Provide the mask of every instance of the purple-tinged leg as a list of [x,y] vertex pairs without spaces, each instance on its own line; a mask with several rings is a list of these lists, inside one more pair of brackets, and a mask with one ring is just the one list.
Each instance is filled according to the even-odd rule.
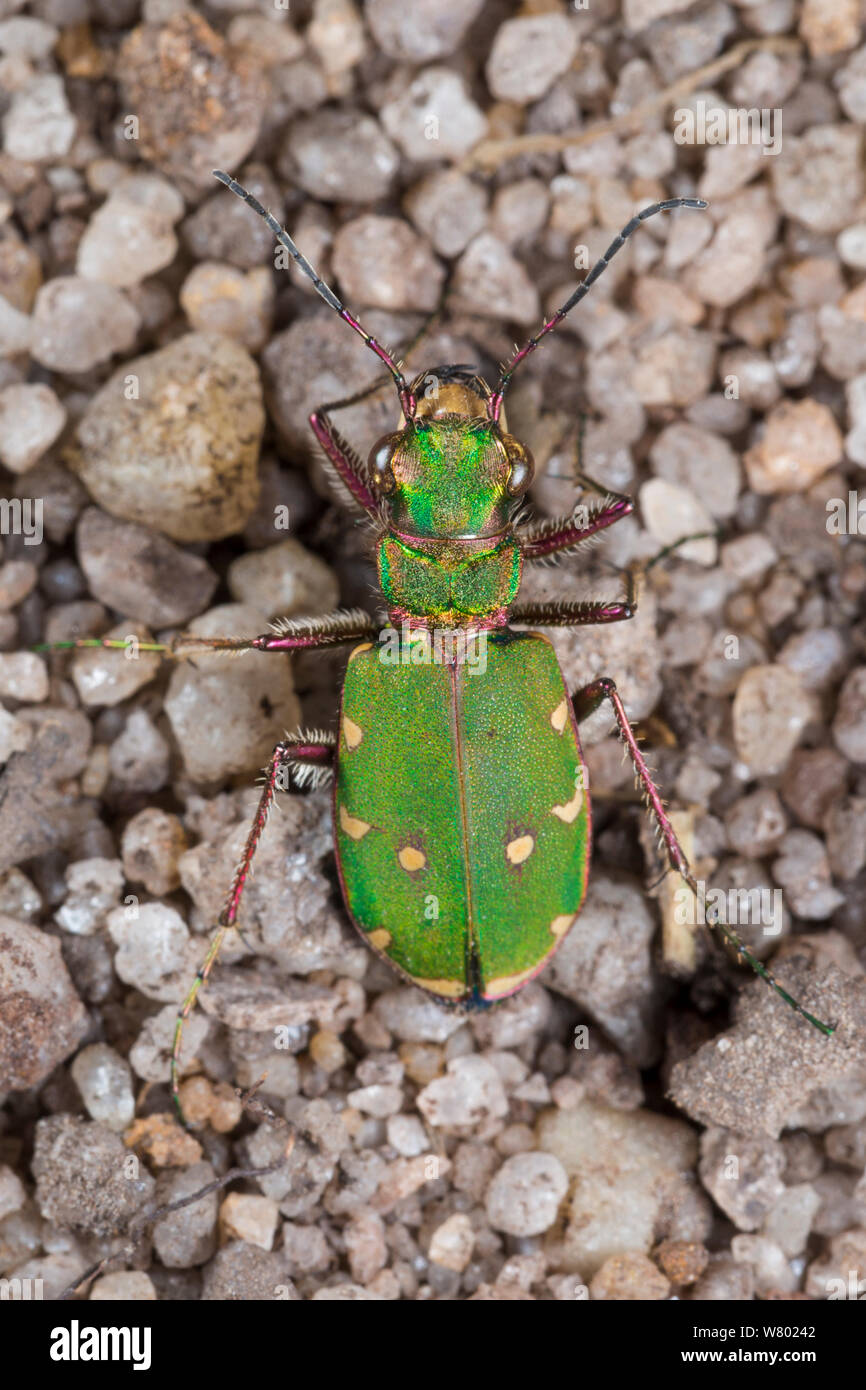
[[564,602],[546,602],[517,604],[510,611],[509,622],[544,627],[567,627],[613,623],[634,618],[637,606],[633,600],[594,603],[590,601]]
[[289,740],[277,744],[265,772],[264,785],[255,816],[239,863],[206,956],[185,999],[177,1016],[170,1068],[172,1097],[182,1123],[186,1123],[179,1097],[179,1060],[184,1025],[194,1006],[200,989],[205,985],[218,956],[226,934],[235,924],[244,889],[250,873],[254,856],[264,830],[270,809],[281,784],[281,774],[284,768],[292,769],[296,765],[306,768],[326,770],[332,765],[336,740],[321,741]]
[[[667,849],[670,863],[697,896],[700,892],[699,885],[667,815],[662,799],[641,752],[614,682],[603,676],[572,695],[572,703],[578,721],[588,716],[606,699],[612,704],[621,737],[630,755],[637,777]],[[707,925],[716,930],[734,951],[739,962],[745,962],[793,1009],[807,1021],[828,1037],[834,1033],[834,1027],[819,1020],[809,1012],[781,986],[771,971],[749,952],[735,932],[721,920],[715,908],[708,906],[706,913]]]
[[518,533],[518,538],[525,560],[535,560],[575,548],[580,544],[633,512],[635,503],[631,497],[616,493],[603,508],[594,514],[588,513],[581,503],[570,517],[556,518],[530,527]]

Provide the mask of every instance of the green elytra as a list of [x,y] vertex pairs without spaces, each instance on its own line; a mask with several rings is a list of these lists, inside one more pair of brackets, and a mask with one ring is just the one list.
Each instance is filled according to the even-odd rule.
[[[259,806],[208,952],[178,1013],[171,1063],[172,1094],[180,1116],[179,1065],[183,1027],[233,925],[272,802],[287,770],[296,786],[333,770],[335,844],[346,907],[368,943],[394,967],[443,1003],[482,1006],[515,992],[545,965],[577,917],[585,894],[590,848],[590,814],[577,724],[607,700],[672,866],[697,893],[698,885],[664,808],[612,680],[603,676],[569,696],[550,643],[538,633],[519,629],[627,621],[636,610],[631,585],[625,601],[517,604],[523,562],[569,552],[634,509],[630,498],[608,493],[598,510],[520,526],[514,509],[533,479],[532,455],[504,426],[503,397],[516,368],[578,303],[641,222],[663,210],[707,207],[701,200],[676,198],[643,209],[631,219],[568,300],[504,366],[494,391],[468,367],[441,366],[408,384],[396,362],[324,283],[277,220],[227,173],[215,177],[259,213],[319,294],[384,363],[396,386],[402,410],[399,428],[374,446],[365,465],[328,417],[349,400],[319,408],[309,421],[344,495],[374,524],[380,585],[389,615],[384,623],[359,610],[283,622],[255,639],[181,637],[146,648],[178,656],[196,648],[287,652],[354,642],[343,691],[339,736],[301,732],[278,743],[266,770]],[[709,911],[706,922],[799,1014],[829,1037],[834,1032],[794,999],[726,924]],[[57,646],[125,646],[98,637]]]

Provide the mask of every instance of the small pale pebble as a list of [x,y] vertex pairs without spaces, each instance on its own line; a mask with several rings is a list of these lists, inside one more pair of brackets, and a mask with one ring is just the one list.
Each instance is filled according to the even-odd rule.
[[386,1215],[399,1203],[416,1192],[428,1182],[437,1180],[447,1175],[451,1167],[450,1159],[428,1152],[409,1158],[399,1158],[385,1167],[372,1200],[372,1207],[382,1215]]
[[[766,411],[773,407],[780,398],[782,390],[775,364],[766,354],[750,347],[738,347],[723,354],[720,364],[719,374],[726,387],[735,386],[737,393],[736,399],[750,409]],[[781,340],[777,340],[773,348],[778,348]],[[726,402],[729,410],[732,403]]]
[[297,121],[290,127],[285,169],[307,194],[326,202],[372,203],[387,196],[400,163],[399,153],[374,118],[362,112],[328,108]]
[[36,566],[28,560],[12,560],[0,565],[0,611],[13,608],[20,604],[34,588],[39,576]]
[[775,1204],[765,1217],[762,1233],[782,1249],[785,1255],[790,1258],[801,1254],[805,1248],[811,1229],[813,1220],[821,1204],[819,1195],[810,1183],[799,1183],[785,1188]]
[[535,1148],[534,1133],[528,1124],[512,1124],[506,1126],[497,1136],[495,1142],[496,1151],[504,1157],[509,1157],[515,1154],[529,1151]]
[[[192,1134],[181,1127],[175,1114],[166,1112],[156,1112],[132,1122],[123,1135],[124,1143],[138,1154],[146,1158],[148,1163],[156,1168],[186,1168],[202,1159],[202,1147]],[[169,1043],[163,1060],[161,1076],[157,1079],[163,1080],[168,1071]]]
[[19,1177],[11,1168],[4,1164],[0,1168],[0,1222],[7,1216],[20,1210],[27,1201],[27,1193]]
[[125,1130],[132,1120],[135,1112],[135,1101],[129,1064],[112,1048],[100,1042],[81,1049],[70,1068],[72,1078],[78,1088],[89,1116],[109,1129],[118,1132]]
[[[347,1053],[338,1035],[329,1029],[320,1029],[310,1038],[309,1051],[313,1061],[329,1075],[339,1070],[346,1063]],[[353,1097],[348,1097],[356,1108],[366,1108],[358,1105],[357,1097],[359,1093],[355,1092]],[[374,1113],[368,1109],[368,1113]]]
[[472,1054],[449,1061],[446,1076],[435,1079],[419,1093],[415,1103],[427,1121],[435,1127],[448,1127],[474,1125],[488,1118],[500,1118],[506,1114],[508,1106],[502,1082],[495,1068],[485,1059]]
[[812,56],[816,58],[824,58],[855,47],[861,39],[860,7],[856,0],[836,0],[829,5],[819,0],[804,0],[799,22],[799,34],[805,41]]
[[811,486],[820,476],[839,462],[842,456],[842,435],[829,408],[818,400],[805,399],[781,402],[769,415],[761,441],[747,452],[744,459],[751,486],[757,493],[773,493],[801,491]]
[[772,1241],[762,1236],[741,1234],[732,1238],[731,1253],[736,1261],[750,1265],[754,1271],[756,1292],[759,1296],[775,1291],[790,1293],[798,1287],[798,1278],[781,1249]]
[[112,743],[109,750],[109,768],[112,778],[121,786],[131,791],[154,792],[164,786],[169,778],[170,750],[167,742],[144,709],[133,709],[128,716],[124,729]]
[[455,268],[453,293],[465,312],[498,319],[512,320],[521,324],[535,324],[540,318],[540,303],[537,289],[523,266],[512,254],[508,247],[490,232],[482,232],[468,245]]
[[[213,1256],[217,1245],[218,1193],[212,1192],[187,1206],[162,1217],[154,1225],[152,1230],[154,1249],[161,1263],[169,1269],[180,1269],[202,1264]],[[165,1179],[164,1198],[167,1205],[195,1193],[215,1180],[215,1171],[209,1162],[201,1161]]]
[[347,1282],[336,1285],[320,1287],[312,1296],[311,1301],[381,1301],[376,1294],[356,1283]]
[[73,276],[61,276],[47,282],[38,291],[33,311],[31,350],[33,357],[43,366],[61,373],[81,373],[107,361],[116,353],[124,353],[133,347],[140,325],[140,315],[123,293],[115,287]]
[[189,932],[181,916],[174,908],[159,902],[135,903],[112,910],[107,917],[108,932],[118,949],[115,959],[115,969],[121,980],[132,985],[147,997],[162,1002],[178,1002],[198,968],[201,951],[199,943],[190,940]]
[[282,1228],[284,1253],[292,1275],[317,1273],[327,1269],[334,1259],[323,1232],[316,1225],[302,1225],[287,1221]]
[[180,886],[178,859],[189,847],[185,829],[177,816],[155,807],[146,807],[130,819],[124,829],[121,841],[121,850],[124,874],[129,881],[143,883],[149,893],[159,897],[172,892]]
[[462,1273],[470,1262],[475,1242],[475,1235],[470,1219],[465,1213],[455,1212],[433,1231],[430,1241],[428,1256],[432,1262],[455,1272]]
[[704,539],[689,541],[678,548],[678,556],[710,567],[716,562],[718,545],[714,535],[715,525],[709,512],[693,493],[683,487],[660,478],[653,478],[642,484],[639,496],[641,509],[646,526],[652,536],[664,547],[687,536],[708,533]]
[[416,1116],[401,1113],[390,1116],[387,1121],[386,1131],[388,1142],[402,1157],[414,1157],[423,1152],[428,1146],[429,1140],[423,1125]]
[[745,210],[730,214],[720,223],[710,244],[695,257],[688,268],[685,279],[686,287],[704,304],[724,308],[733,305],[756,287],[763,277],[768,235],[772,236],[772,227],[757,213]]
[[130,175],[119,183],[106,200],[92,215],[78,247],[76,272],[86,279],[110,284],[122,289],[131,288],[172,263],[179,245],[172,226],[184,213],[184,203],[178,192],[167,181],[152,173]]
[[25,921],[30,921],[40,915],[43,907],[43,897],[32,881],[19,868],[11,868],[0,875],[0,913],[7,914]]
[[402,1088],[394,1085],[372,1085],[348,1092],[346,1099],[350,1105],[366,1114],[383,1119],[398,1113],[403,1103]]
[[[389,1032],[399,1039],[412,1043],[443,1043],[463,1025],[463,1021],[457,1014],[444,1010],[432,999],[421,991],[407,986],[395,988],[378,995],[373,1007],[374,1015]],[[441,1069],[441,1053],[436,1053],[437,1066]],[[409,1064],[402,1050],[400,1054],[409,1069]]]
[[721,561],[724,571],[741,584],[749,584],[761,579],[765,573],[778,559],[778,555],[772,543],[759,532],[754,532],[740,536],[722,545],[721,550]]
[[[306,31],[305,38],[319,58],[326,73],[333,75],[346,72],[356,65],[364,55],[366,44],[364,26],[358,9],[352,0],[314,0],[313,18]],[[264,29],[273,31],[273,25],[264,24]]]
[[403,93],[380,110],[380,120],[386,132],[403,151],[407,158],[420,164],[442,160],[460,160],[484,135],[487,128],[487,118],[471,97],[465,81],[461,75],[448,67],[427,67],[416,76]]
[[48,699],[49,687],[48,674],[44,659],[36,653],[22,651],[8,653],[0,652],[0,696],[27,703],[40,703]]
[[29,316],[15,307],[0,293],[0,359],[14,357],[30,350],[32,339],[32,324]]
[[437,305],[445,272],[425,241],[401,218],[364,214],[344,224],[334,238],[332,261],[335,274],[348,301],[389,310],[432,311]]
[[270,267],[255,267],[245,272],[231,265],[205,260],[194,267],[184,281],[179,293],[180,303],[192,330],[210,333],[220,333],[235,340],[252,353],[260,351],[270,337],[274,303],[274,280]]
[[551,1154],[538,1151],[518,1154],[506,1159],[488,1187],[485,1203],[488,1217],[493,1228],[517,1236],[537,1235],[548,1229],[554,1222],[568,1187],[568,1179],[562,1164]]
[[487,214],[487,195],[482,186],[455,169],[434,170],[409,188],[403,199],[406,212],[418,230],[428,238],[437,254],[447,257],[458,256],[484,227]]
[[854,763],[866,763],[866,666],[859,666],[850,672],[840,690],[832,727],[834,740],[838,749]]
[[160,669],[160,654],[141,650],[138,643],[153,642],[152,635],[142,623],[126,621],[109,630],[104,637],[128,644],[124,649],[86,648],[75,652],[70,673],[80,699],[85,706],[113,706],[126,700],[154,678]]
[[265,1196],[232,1192],[224,1199],[219,1209],[219,1219],[222,1235],[225,1240],[239,1239],[265,1250],[272,1249],[280,1209],[275,1201]]
[[748,669],[739,681],[733,705],[733,734],[738,755],[753,775],[769,775],[783,771],[813,712],[813,703],[796,674],[781,666],[761,664]]
[[590,1297],[595,1300],[622,1301],[657,1301],[666,1299],[670,1291],[670,1284],[667,1278],[646,1254],[640,1250],[610,1257],[594,1275],[590,1284]]
[[68,105],[64,82],[61,76],[51,73],[38,73],[14,96],[4,121],[4,151],[13,158],[22,162],[37,161],[58,161],[68,154],[76,134],[77,122]]
[[756,1231],[783,1193],[784,1152],[777,1141],[764,1137],[750,1137],[716,1126],[710,1126],[701,1137],[700,1177],[704,1186],[722,1210],[741,1231]]
[[119,860],[96,857],[74,862],[64,871],[67,890],[63,905],[54,913],[54,919],[62,929],[76,935],[91,935],[103,925],[106,914],[119,904],[124,882],[123,868]]
[[377,1212],[362,1208],[353,1214],[343,1230],[350,1270],[353,1279],[366,1286],[386,1264],[388,1256],[384,1222]]
[[94,1281],[89,1294],[90,1301],[130,1302],[135,1301],[157,1301],[157,1294],[155,1286],[147,1273],[135,1270],[111,1272]]
[[159,627],[185,623],[205,608],[217,584],[217,575],[204,559],[176,545],[151,528],[111,517],[96,507],[88,507],[81,513],[76,530],[76,544],[79,561],[91,594],[109,606],[152,627]]
[[840,258],[845,264],[860,270],[866,269],[866,221],[852,224],[840,232],[836,240],[836,248]]
[[585,1087],[573,1078],[569,1076],[562,1076],[557,1078],[551,1085],[550,1089],[551,1099],[558,1108],[564,1110],[574,1109],[585,1098]]
[[33,467],[59,436],[66,421],[66,411],[54,391],[47,385],[40,383],[23,383],[8,386],[0,392],[0,461],[13,473],[23,473]]
[[571,65],[578,47],[578,29],[572,19],[556,12],[508,19],[497,28],[485,70],[488,87],[495,100],[522,105],[538,100]]
[[400,0],[369,0],[363,14],[379,47],[387,55],[404,63],[417,64],[429,62],[452,53],[458,49],[465,32],[475,19],[482,7],[483,0],[416,0],[412,6],[407,6]]
[[782,781],[781,790],[783,799],[799,823],[817,830],[821,829],[826,815],[832,806],[839,804],[847,791],[848,763],[832,746],[810,749],[796,749],[792,755]]
[[282,617],[330,613],[338,606],[338,581],[330,567],[294,539],[287,539],[274,545],[242,555],[228,567],[228,586],[236,602],[254,606],[270,620]]
[[678,328],[661,334],[640,347],[636,364],[631,372],[629,383],[642,405],[653,408],[672,406],[686,407],[705,397],[712,384],[716,353],[716,347],[709,334],[698,329]]
[[787,817],[776,792],[769,788],[760,788],[734,802],[725,815],[725,826],[730,846],[739,854],[752,858],[761,858],[778,847],[787,827]]
[[812,124],[802,135],[785,136],[785,160],[770,160],[774,191],[782,212],[814,233],[837,233],[855,219],[863,186],[863,177],[860,165],[861,132],[853,125]]
[[834,876],[844,880],[855,879],[866,862],[866,797],[846,797],[828,812],[824,825],[829,862]]
[[705,1270],[708,1260],[708,1252],[702,1243],[678,1240],[664,1240],[655,1250],[654,1257],[664,1274],[674,1285],[686,1285],[694,1283]]
[[741,484],[740,470],[736,454],[727,441],[710,432],[690,424],[674,423],[660,433],[650,449],[650,463],[657,476],[690,491],[700,499],[704,507],[716,518],[726,519],[734,513]]
[[772,863],[773,879],[784,889],[785,899],[793,912],[807,921],[824,921],[845,901],[844,894],[833,887],[829,863],[823,841],[816,835],[806,830],[794,829],[788,832],[780,847],[780,856]]
[[529,177],[499,188],[494,197],[491,212],[491,231],[509,247],[524,240],[528,241],[545,226],[551,197],[546,184],[539,179]]

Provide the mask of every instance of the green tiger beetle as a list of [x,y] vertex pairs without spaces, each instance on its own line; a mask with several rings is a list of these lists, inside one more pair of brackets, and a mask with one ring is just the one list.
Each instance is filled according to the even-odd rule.
[[[578,723],[607,701],[673,868],[697,894],[698,886],[639,747],[613,680],[602,676],[570,696],[549,639],[525,627],[573,627],[630,620],[637,608],[632,583],[623,601],[518,604],[523,562],[569,553],[634,510],[632,498],[608,492],[598,509],[522,527],[514,515],[534,476],[532,453],[508,431],[502,401],[516,369],[581,300],[638,226],[661,211],[708,206],[700,199],[674,198],[644,208],[628,223],[566,302],[504,366],[494,390],[470,366],[437,366],[408,382],[394,359],[324,283],[274,216],[228,174],[215,170],[215,177],[259,213],[322,298],[381,360],[393,379],[402,412],[396,429],[374,444],[366,464],[340,434],[327,413],[347,401],[319,408],[309,417],[312,429],[336,475],[375,527],[379,582],[389,615],[386,627],[360,610],[277,623],[273,631],[250,640],[185,638],[146,648],[178,654],[186,646],[284,653],[354,642],[343,686],[338,736],[300,733],[277,744],[266,770],[260,802],[210,948],[178,1015],[171,1062],[172,1095],[181,1115],[178,1074],[183,1027],[237,917],[246,880],[277,789],[333,776],[333,826],[339,878],[348,914],[372,949],[408,980],[448,1007],[483,1008],[514,994],[544,968],[578,917],[587,890],[592,820]],[[809,1014],[716,915],[709,925],[798,1013],[829,1037],[834,1029]]]

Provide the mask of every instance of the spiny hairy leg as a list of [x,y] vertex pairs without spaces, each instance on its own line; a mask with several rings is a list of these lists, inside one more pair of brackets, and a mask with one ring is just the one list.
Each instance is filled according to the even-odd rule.
[[265,771],[263,788],[256,812],[246,843],[206,956],[178,1013],[175,1029],[170,1069],[172,1097],[182,1124],[186,1125],[179,1095],[179,1061],[184,1025],[194,1006],[200,990],[207,980],[216,961],[227,933],[235,924],[243,893],[270,810],[281,783],[281,773],[287,768],[297,784],[332,766],[336,740],[326,735],[316,735],[314,740],[292,739],[277,744]]
[[[373,490],[366,463],[331,421],[331,415],[374,396],[392,383],[389,377],[378,377],[367,386],[349,396],[318,406],[309,417],[309,424],[331,467],[355,504],[371,518],[378,520],[380,503]],[[401,362],[411,355],[443,314],[448,291],[446,286],[438,304],[403,350]]]
[[536,524],[518,532],[517,537],[525,559],[530,560],[539,560],[555,554],[571,551],[603,530],[632,513],[635,505],[633,499],[624,494],[605,493],[605,504],[598,511],[592,512],[585,503],[578,503],[570,517],[556,518]]
[[383,625],[361,609],[341,610],[321,617],[280,619],[272,624],[270,632],[249,639],[230,637],[204,637],[191,633],[180,633],[168,643],[142,641],[133,635],[128,638],[76,638],[50,643],[35,644],[32,650],[46,652],[93,648],[124,651],[133,656],[139,652],[150,652],[173,658],[187,658],[205,652],[288,651],[337,645],[341,643],[374,638]]
[[[577,721],[584,719],[606,700],[612,705],[620,735],[629,753],[637,777],[667,849],[670,863],[698,897],[700,888],[667,814],[663,801],[641,752],[615,684],[611,678],[601,677],[577,692],[571,697]],[[828,1037],[834,1033],[834,1027],[817,1019],[784,989],[770,969],[750,953],[738,936],[720,918],[716,908],[707,906],[706,920],[711,929],[716,931],[735,952],[739,962],[748,964],[791,1008]]]
[[510,613],[510,621],[517,624],[525,624],[543,627],[548,626],[569,627],[612,623],[632,619],[637,611],[637,599],[633,572],[629,569],[625,572],[626,586],[626,596],[625,600],[603,601],[578,601],[568,602],[554,601],[520,604],[515,604]]

